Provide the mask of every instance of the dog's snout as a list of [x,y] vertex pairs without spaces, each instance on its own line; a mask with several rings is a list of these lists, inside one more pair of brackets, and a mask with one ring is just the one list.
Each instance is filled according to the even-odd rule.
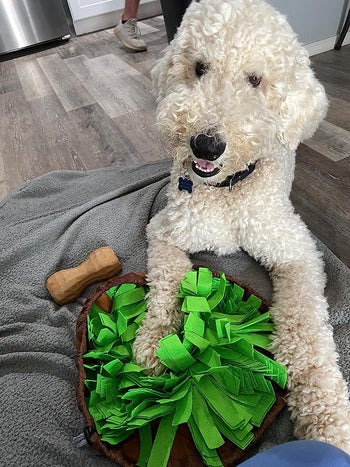
[[225,150],[226,146],[225,140],[224,142],[219,134],[209,135],[203,133],[199,133],[191,137],[190,144],[193,154],[198,158],[206,160],[213,161],[219,158]]

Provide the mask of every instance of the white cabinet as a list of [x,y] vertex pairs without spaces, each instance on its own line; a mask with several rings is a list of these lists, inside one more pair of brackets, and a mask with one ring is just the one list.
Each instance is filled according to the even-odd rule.
[[101,15],[106,13],[113,12],[120,10],[124,8],[124,0],[68,0],[69,7],[72,15],[73,21]]
[[[124,0],[67,0],[72,17],[75,30],[78,35],[110,27],[116,25],[124,8]],[[160,0],[141,0],[138,13],[138,18],[140,19],[161,14]]]

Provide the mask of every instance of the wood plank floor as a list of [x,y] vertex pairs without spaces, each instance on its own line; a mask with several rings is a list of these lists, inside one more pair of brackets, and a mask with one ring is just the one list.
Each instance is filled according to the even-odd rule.
[[[1,57],[0,62],[0,198],[22,183],[51,170],[85,170],[116,165],[142,163],[167,157],[154,124],[155,103],[151,93],[150,70],[167,43],[162,17],[155,17],[139,23],[148,46],[146,53],[130,53],[121,46],[110,29],[79,37],[58,45],[34,48],[27,52]],[[339,51],[330,51],[311,58],[317,77],[324,83],[330,102],[328,115],[313,139],[300,146],[297,153],[296,175],[291,198],[297,211],[315,234],[344,262],[350,267],[350,46],[345,46]]]

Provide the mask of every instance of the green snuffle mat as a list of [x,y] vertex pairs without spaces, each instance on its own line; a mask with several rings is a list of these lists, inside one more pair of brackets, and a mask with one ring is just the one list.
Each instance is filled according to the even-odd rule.
[[[274,326],[267,311],[261,313],[262,300],[253,294],[247,295],[247,290],[228,280],[222,272],[216,278],[209,269],[200,268],[189,272],[180,284],[178,296],[183,314],[183,324],[178,334],[171,334],[160,340],[157,354],[164,366],[164,372],[158,376],[147,376],[142,368],[133,359],[132,346],[137,330],[145,316],[147,287],[134,283],[123,283],[110,287],[106,292],[112,302],[111,313],[105,312],[93,302],[89,308],[87,319],[87,348],[82,357],[85,376],[85,404],[101,441],[108,446],[119,445],[137,430],[140,444],[137,465],[143,467],[161,467],[167,465],[175,436],[179,426],[186,423],[196,447],[206,465],[216,467],[224,465],[218,450],[228,440],[243,451],[255,440],[254,430],[261,425],[276,401],[275,384],[284,389],[286,382],[286,369],[267,355]],[[154,422],[157,418],[160,422],[155,434]]]

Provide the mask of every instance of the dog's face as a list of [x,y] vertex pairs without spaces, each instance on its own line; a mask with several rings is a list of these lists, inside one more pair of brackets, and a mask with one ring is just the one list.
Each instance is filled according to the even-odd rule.
[[246,169],[248,165],[262,158],[277,157],[281,152],[281,146],[294,150],[300,141],[312,135],[326,112],[327,102],[323,87],[315,78],[311,70],[307,53],[300,45],[285,18],[262,0],[204,0],[190,4],[176,36],[153,71],[153,80],[158,93],[158,123],[170,145],[175,159],[189,171],[191,177],[196,181],[212,184],[220,182],[233,173]]

